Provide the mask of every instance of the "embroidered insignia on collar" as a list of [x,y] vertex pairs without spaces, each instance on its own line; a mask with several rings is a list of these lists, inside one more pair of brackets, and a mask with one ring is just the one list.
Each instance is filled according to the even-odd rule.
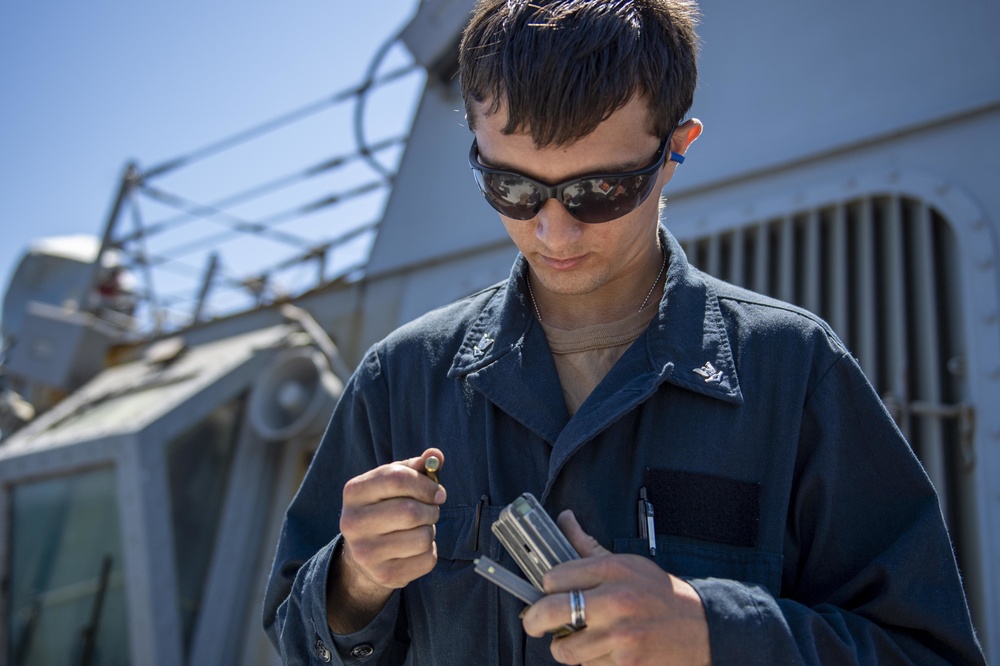
[[491,347],[495,340],[488,335],[489,334],[484,334],[479,342],[475,346],[473,351],[475,356],[482,356],[489,347]]
[[693,369],[694,372],[703,378],[706,383],[716,383],[720,382],[723,376],[722,370],[718,372],[711,362],[706,362],[704,366],[700,368]]

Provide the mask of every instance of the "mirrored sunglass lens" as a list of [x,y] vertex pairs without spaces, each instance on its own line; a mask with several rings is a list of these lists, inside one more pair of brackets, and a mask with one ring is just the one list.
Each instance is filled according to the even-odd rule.
[[624,216],[639,206],[649,194],[652,181],[649,176],[632,176],[624,178],[606,178],[586,179],[566,188],[564,192],[564,200],[570,201],[566,208],[579,220],[588,223],[597,223],[609,221]]
[[540,207],[540,192],[532,183],[516,175],[510,174],[493,174],[483,173],[480,177],[481,186],[486,197],[495,208],[504,215],[517,219],[524,220],[534,217]]

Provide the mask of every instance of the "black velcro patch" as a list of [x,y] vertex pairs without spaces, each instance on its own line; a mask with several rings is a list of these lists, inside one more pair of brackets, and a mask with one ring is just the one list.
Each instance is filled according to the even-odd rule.
[[654,508],[657,533],[690,538],[735,546],[752,547],[757,546],[759,534],[761,484],[741,481],[694,473],[662,469],[646,469],[644,478],[649,500]]

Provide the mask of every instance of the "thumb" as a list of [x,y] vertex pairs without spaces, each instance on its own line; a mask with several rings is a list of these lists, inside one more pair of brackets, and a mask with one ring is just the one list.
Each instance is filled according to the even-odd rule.
[[577,520],[572,510],[565,510],[558,515],[557,520],[558,526],[582,558],[608,555],[612,553],[600,545],[596,539],[585,532]]
[[[419,456],[399,461],[399,463],[414,470],[420,474],[426,476],[436,484],[438,484],[431,500],[429,496],[421,500],[426,502],[441,505],[446,501],[446,492],[440,481],[438,474],[444,463],[444,456],[441,450],[433,447],[427,449]],[[433,457],[437,459],[437,465],[428,465],[428,460]]]

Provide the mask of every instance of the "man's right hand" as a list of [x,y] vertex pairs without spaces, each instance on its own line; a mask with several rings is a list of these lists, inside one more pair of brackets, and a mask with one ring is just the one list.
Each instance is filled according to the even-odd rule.
[[327,602],[328,621],[332,630],[340,634],[352,633],[366,626],[386,603],[393,591],[430,572],[436,564],[435,524],[446,496],[444,488],[423,474],[427,457],[436,456],[443,463],[445,458],[440,450],[429,447],[421,456],[380,466],[350,480],[344,487],[340,529],[343,540],[342,553],[331,564],[327,584]]

